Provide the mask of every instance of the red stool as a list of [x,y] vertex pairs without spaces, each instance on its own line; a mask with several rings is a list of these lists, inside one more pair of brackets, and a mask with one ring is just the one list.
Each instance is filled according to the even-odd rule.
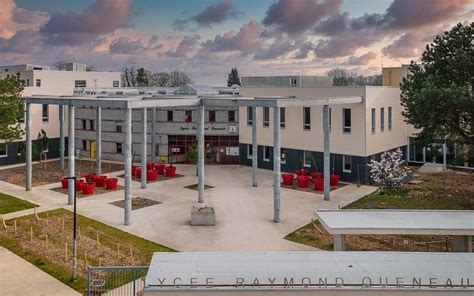
[[340,177],[339,175],[330,175],[330,186],[337,186],[339,185]]
[[311,175],[313,180],[325,179],[324,178],[324,174],[320,172],[313,172]]
[[324,180],[320,180],[316,179],[314,181],[314,189],[317,191],[324,191]]
[[283,185],[286,186],[293,186],[294,175],[289,173],[286,173],[282,174],[283,181]]
[[94,193],[95,184],[93,183],[89,184],[87,183],[83,183],[82,188],[82,193],[85,195],[90,195]]
[[154,168],[157,172],[158,175],[163,175],[165,171],[165,167],[167,167],[163,164],[156,164],[155,163]]
[[298,170],[294,173],[298,176],[309,176],[310,174],[311,173],[307,170]]
[[68,189],[68,184],[69,180],[64,178],[64,177],[60,179],[62,189]]
[[147,170],[147,180],[150,181],[156,181],[158,177],[157,171],[153,170]]
[[94,173],[87,173],[83,174],[84,179],[85,177],[86,182],[94,182],[94,179],[93,178],[97,175]]
[[154,165],[154,163],[152,162],[146,162],[146,166],[147,170],[149,170],[153,169]]
[[310,177],[308,176],[297,176],[297,183],[299,188],[307,188],[309,184]]
[[106,183],[105,182],[107,178],[106,176],[96,176],[95,178],[95,182],[94,182],[97,187],[105,187]]
[[132,176],[135,176],[136,174],[136,172],[139,167],[137,166],[132,166],[131,173]]
[[116,190],[117,188],[118,178],[107,178],[105,181],[106,190]]
[[81,179],[77,179],[79,180],[76,180],[76,191],[81,191],[84,185],[85,184],[87,183],[83,180]]
[[176,172],[176,167],[166,167],[165,169],[166,177],[174,177]]
[[139,167],[137,167],[135,171],[135,175],[137,178],[141,178],[141,168]]

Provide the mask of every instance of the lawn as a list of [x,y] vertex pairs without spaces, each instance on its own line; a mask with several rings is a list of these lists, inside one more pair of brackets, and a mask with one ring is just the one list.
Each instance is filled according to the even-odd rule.
[[34,204],[24,200],[2,193],[0,193],[0,215],[3,214],[19,211],[36,207],[38,206]]
[[[382,194],[375,192],[360,199],[344,207],[344,209],[415,209],[448,210],[474,210],[474,174],[449,171],[441,174],[415,174],[415,179],[422,182],[418,184],[405,184],[401,187],[386,191]],[[347,235],[346,240],[347,250],[360,251],[447,251],[452,250],[451,237],[443,236],[369,235]],[[333,250],[332,238],[318,221],[314,221],[288,235],[285,239],[326,250]]]
[[[80,292],[84,292],[86,285],[86,266],[115,266],[148,265],[154,252],[175,251],[169,248],[144,239],[80,215],[77,216],[78,233],[77,266],[78,276],[75,282],[70,281],[71,272],[72,252],[71,246],[72,238],[72,213],[64,209],[59,209],[40,214],[40,221],[32,215],[6,221],[8,229],[0,228],[0,245],[8,249],[69,286]],[[16,221],[16,232],[14,226]]]

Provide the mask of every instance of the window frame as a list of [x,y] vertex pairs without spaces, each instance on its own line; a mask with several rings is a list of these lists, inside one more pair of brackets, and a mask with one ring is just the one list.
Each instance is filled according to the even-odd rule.
[[372,108],[371,111],[371,134],[375,134],[376,132],[376,108]]
[[[306,131],[310,131],[311,129],[311,108],[309,107],[303,107],[303,130]],[[307,124],[307,116],[306,111],[310,111],[308,113],[309,122]]]
[[383,133],[385,130],[385,109],[386,108],[382,107],[380,109],[380,131]]
[[[342,171],[345,173],[352,173],[352,156],[350,155],[343,155],[343,160]],[[350,168],[348,171],[346,168],[346,157],[349,157],[350,161]]]
[[[271,156],[271,151],[270,146],[263,146],[263,161],[268,162],[270,162]],[[268,148],[268,157],[265,156],[266,152]]]
[[[42,104],[42,122],[49,122],[49,104]],[[46,107],[46,117],[45,114],[45,105]]]
[[[342,109],[343,123],[343,133],[346,134],[351,134],[352,130],[352,115],[351,108],[344,108]],[[349,117],[349,121],[350,125],[346,126],[346,111],[348,111]]]
[[192,121],[192,110],[186,110],[185,113],[185,123],[191,123]]
[[123,154],[123,147],[122,143],[116,143],[116,154]]
[[113,83],[113,87],[118,87],[116,88],[120,87],[120,81],[116,80],[114,80]]
[[89,120],[89,130],[91,131],[95,131],[95,120]]
[[173,122],[174,120],[174,114],[173,110],[167,110],[167,122]]
[[252,144],[247,144],[247,159],[252,159],[253,157],[253,152],[252,148],[253,150]]
[[121,133],[123,133],[123,122],[121,121],[115,121],[116,131],[116,132]]
[[[216,122],[216,111],[214,110],[209,110],[208,113],[208,122],[212,122],[212,123]],[[212,117],[211,115],[212,113]]]
[[87,80],[75,80],[74,83],[74,87],[87,87]]
[[[303,150],[303,167],[307,167],[305,168],[311,167],[312,155],[311,151],[307,150]],[[308,152],[310,156],[310,160],[309,164],[307,163],[306,162],[306,155]]]
[[280,160],[281,164],[286,164],[286,160],[287,150],[286,148],[280,148]]
[[286,112],[285,107],[281,107],[280,110],[280,128],[282,128],[282,129],[286,128]]
[[4,151],[6,152],[4,154],[0,154],[0,158],[4,158],[8,157],[8,144],[6,143],[0,143],[0,147],[3,146],[5,147]]
[[37,87],[41,87],[41,79],[36,79],[35,82],[35,86]]
[[392,108],[390,105],[388,108],[388,115],[387,113],[388,121],[388,131],[391,131],[392,129],[392,123],[393,119]]
[[262,124],[264,128],[268,128],[270,125],[270,108],[268,107],[263,107],[263,119]]
[[251,107],[247,107],[247,126],[253,126],[253,118],[252,120],[253,114],[253,108]]
[[87,130],[87,120],[85,119],[80,120],[82,121],[82,130]]
[[[235,111],[233,110],[229,110],[228,113],[228,122],[235,122]],[[231,115],[232,113],[232,117]]]

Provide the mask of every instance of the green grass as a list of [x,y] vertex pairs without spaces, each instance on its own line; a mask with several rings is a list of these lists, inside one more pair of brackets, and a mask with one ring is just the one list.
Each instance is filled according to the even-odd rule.
[[[50,237],[49,244],[49,248],[56,250],[64,250],[64,243],[72,237],[72,217],[72,213],[64,209],[59,209],[40,214],[41,220],[36,220],[33,215],[25,216],[16,219],[18,227],[18,233],[23,235],[14,235],[0,230],[0,245],[6,248],[72,288],[80,292],[84,292],[86,285],[86,278],[85,274],[79,274],[75,282],[70,281],[71,273],[70,262],[66,265],[61,264],[48,259],[48,257],[40,252],[42,247],[39,240],[36,244],[39,251],[33,251],[25,247],[29,240],[29,235],[24,235],[29,232],[31,226],[37,238],[47,233]],[[97,233],[100,233],[100,243],[101,249],[109,254],[115,254],[117,243],[119,243],[125,255],[123,259],[116,259],[124,262],[119,265],[130,265],[127,258],[129,248],[133,248],[133,253],[136,258],[134,265],[148,265],[154,252],[171,252],[176,251],[172,249],[139,237],[89,218],[77,214],[77,224],[81,229],[81,235],[79,239],[78,250],[78,264],[84,265],[83,257],[84,252],[81,248],[81,243],[91,245],[95,242]],[[88,264],[94,266],[98,266],[99,259],[98,256],[103,260],[105,259],[91,252],[88,256]],[[60,219],[65,219],[65,227],[63,233],[59,233],[53,226],[58,226],[58,221],[63,221]],[[116,261],[112,264],[102,261],[103,266],[109,265],[118,265]],[[13,225],[13,220],[7,220],[7,225]],[[64,238],[64,234],[67,233],[67,239]],[[45,221],[48,216],[49,224]],[[51,225],[51,230],[47,227]],[[52,254],[58,254],[52,251]]]
[[34,204],[24,200],[2,193],[0,193],[0,214],[4,214],[19,211],[36,207],[37,205]]
[[344,207],[344,209],[384,209],[389,208],[412,209],[419,208],[418,200],[409,197],[411,191],[407,188],[399,187],[401,188],[395,188],[390,190],[386,190],[382,195],[378,192],[367,195],[352,203]]

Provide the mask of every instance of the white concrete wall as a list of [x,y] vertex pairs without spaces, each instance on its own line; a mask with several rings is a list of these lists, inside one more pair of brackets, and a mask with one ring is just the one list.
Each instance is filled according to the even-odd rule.
[[75,80],[86,80],[87,87],[113,87],[113,81],[121,81],[120,72],[95,72],[73,71],[64,71],[51,70],[47,71],[34,71],[34,80],[41,79],[41,87],[69,87],[73,88],[75,85]]

